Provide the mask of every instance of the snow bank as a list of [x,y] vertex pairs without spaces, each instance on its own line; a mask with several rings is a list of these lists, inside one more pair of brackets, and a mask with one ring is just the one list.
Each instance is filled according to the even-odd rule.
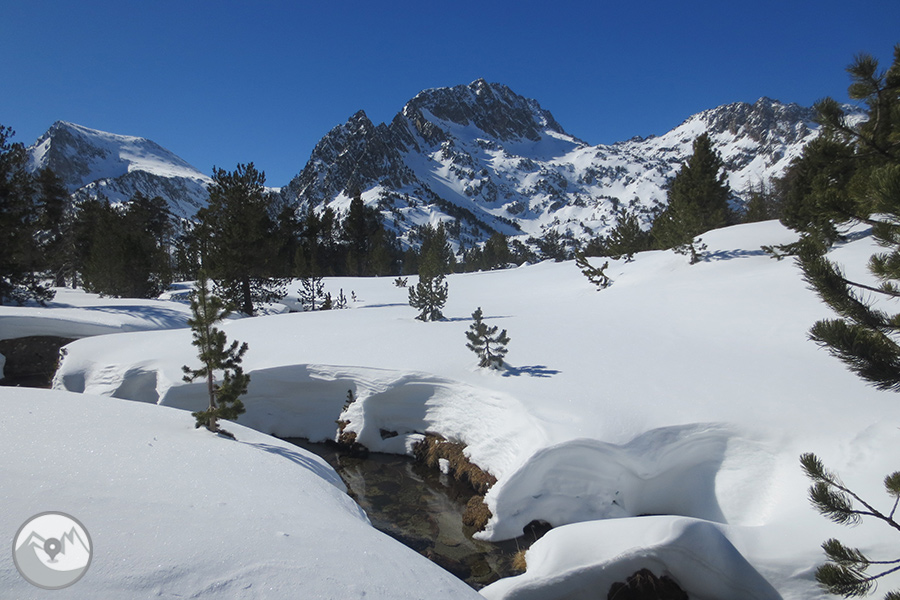
[[591,600],[604,597],[613,583],[621,582],[642,568],[650,569],[656,576],[670,575],[693,600],[780,600],[781,596],[747,561],[724,534],[725,528],[705,521],[668,517],[647,517],[639,519],[598,521],[553,529],[526,552],[528,568],[526,574],[497,582],[482,591],[482,595],[491,600]]
[[[371,527],[358,506],[345,494],[339,477],[321,459],[289,444],[235,424],[229,425],[237,442],[194,429],[192,417],[182,411],[105,398],[54,391],[4,388],[0,394],[0,471],[4,480],[0,490],[0,529],[11,537],[29,517],[51,509],[74,515],[88,530],[94,545],[93,562],[83,579],[56,595],[67,598],[294,598],[373,599],[421,598],[423,588],[433,598],[478,598],[475,592],[427,560]],[[0,584],[4,597],[43,598],[46,592],[30,585],[16,572],[10,551],[0,552]]]
[[67,338],[78,338],[113,333],[186,327],[191,310],[186,303],[145,299],[110,298],[66,288],[54,288],[56,297],[44,307],[33,303],[23,306],[0,306],[0,339],[9,339],[29,336],[55,336]]

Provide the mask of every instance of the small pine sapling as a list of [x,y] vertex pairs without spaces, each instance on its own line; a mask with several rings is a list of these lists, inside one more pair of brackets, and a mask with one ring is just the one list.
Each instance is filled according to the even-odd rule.
[[420,312],[416,319],[427,322],[440,320],[444,318],[441,310],[446,303],[448,294],[448,285],[442,274],[438,274],[433,277],[429,277],[420,275],[419,282],[413,287],[408,288],[408,302],[410,306],[419,310]]
[[324,298],[324,283],[322,277],[309,276],[301,279],[302,289],[299,295],[299,299],[305,310],[312,311],[317,310],[319,298]]
[[338,296],[334,304],[334,309],[344,309],[348,308],[348,302],[346,297],[343,292],[342,288],[341,288]]
[[408,283],[408,278],[404,278],[398,277],[394,280],[394,283],[395,287],[402,288],[406,288]]
[[482,310],[479,306],[472,315],[473,322],[466,334],[468,341],[466,347],[476,353],[479,358],[479,368],[501,369],[504,364],[504,358],[508,351],[506,347],[510,340],[505,329],[498,334],[498,326],[489,326],[484,323]]
[[[893,506],[888,514],[879,511],[845,486],[836,475],[828,470],[816,455],[808,453],[801,456],[801,464],[805,473],[814,482],[809,491],[810,501],[819,512],[834,522],[847,525],[856,525],[865,517],[875,518],[900,531],[900,524],[894,518],[900,501],[900,472],[895,472],[887,476],[884,481],[885,490],[893,499]],[[839,541],[832,538],[821,544],[829,561],[817,568],[816,580],[830,593],[847,597],[865,596],[871,592],[879,579],[900,570],[900,559],[875,561],[868,558],[858,549],[845,546]],[[900,591],[892,591],[885,595],[885,600],[900,600]],[[870,574],[866,572],[870,566],[878,566],[880,573]],[[854,500],[862,505],[864,509],[855,509]]]
[[[196,420],[196,427],[205,427],[210,431],[232,437],[233,435],[219,427],[218,419],[233,420],[246,411],[240,396],[246,393],[251,377],[244,373],[241,364],[248,347],[247,343],[239,344],[236,340],[228,347],[225,333],[216,327],[216,323],[226,318],[230,312],[223,301],[208,291],[209,280],[202,272],[191,300],[192,317],[188,321],[193,337],[192,345],[198,348],[198,356],[202,366],[197,370],[183,365],[184,381],[190,383],[199,378],[206,378],[209,403],[208,409],[192,413]],[[216,381],[216,372],[222,372],[221,381]]]
[[586,257],[583,253],[576,253],[576,265],[590,282],[597,286],[598,291],[608,288],[612,284],[612,280],[605,274],[605,270],[610,266],[607,260],[603,266],[598,268],[590,265]]

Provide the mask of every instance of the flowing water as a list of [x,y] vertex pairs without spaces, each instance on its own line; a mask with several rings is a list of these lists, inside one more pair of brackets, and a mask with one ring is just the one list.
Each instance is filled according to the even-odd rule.
[[503,577],[516,574],[511,565],[514,553],[532,543],[533,537],[507,541],[496,544],[472,539],[474,529],[462,524],[462,514],[474,492],[467,486],[406,456],[372,453],[363,458],[351,456],[334,446],[309,442],[299,438],[289,438],[285,440],[321,456],[340,474],[350,494],[365,511],[373,526],[420,553],[477,589]]

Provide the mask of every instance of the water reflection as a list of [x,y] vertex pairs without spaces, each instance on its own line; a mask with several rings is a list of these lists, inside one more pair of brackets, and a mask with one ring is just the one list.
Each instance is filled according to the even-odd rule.
[[469,487],[445,475],[418,463],[405,456],[373,453],[364,458],[350,456],[330,445],[311,443],[304,439],[290,438],[286,440],[323,457],[340,474],[350,494],[366,512],[375,527],[425,556],[477,589],[501,578],[515,574],[511,567],[512,558],[519,548],[525,548],[531,540],[519,539],[494,544],[473,539],[474,528],[463,525],[462,516],[467,503],[474,493]]

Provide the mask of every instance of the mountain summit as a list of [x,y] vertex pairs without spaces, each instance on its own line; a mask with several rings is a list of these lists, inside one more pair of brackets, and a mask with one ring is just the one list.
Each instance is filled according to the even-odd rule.
[[149,197],[160,196],[167,199],[174,216],[191,217],[206,203],[207,193],[206,188],[210,179],[178,156],[155,143],[144,138],[107,133],[59,120],[27,150],[29,158],[29,170],[34,171],[46,167],[52,169],[77,200],[101,194],[115,203],[128,200],[138,191]]
[[493,233],[540,236],[550,233],[575,240],[603,233],[615,224],[620,207],[627,206],[649,219],[650,209],[666,201],[664,186],[690,155],[693,139],[707,130],[726,163],[735,203],[740,203],[752,189],[783,173],[790,161],[817,132],[811,109],[763,98],[753,104],[737,103],[698,113],[663,136],[592,146],[567,133],[554,117],[536,101],[515,94],[509,87],[480,79],[468,85],[425,90],[408,102],[389,124],[374,125],[362,111],[333,129],[320,141],[303,171],[282,190],[286,200],[301,206],[319,207],[333,203],[341,211],[354,191],[361,191],[367,204],[378,207],[395,233],[407,239],[412,226],[440,220],[451,222],[450,234],[466,246],[483,241]]

